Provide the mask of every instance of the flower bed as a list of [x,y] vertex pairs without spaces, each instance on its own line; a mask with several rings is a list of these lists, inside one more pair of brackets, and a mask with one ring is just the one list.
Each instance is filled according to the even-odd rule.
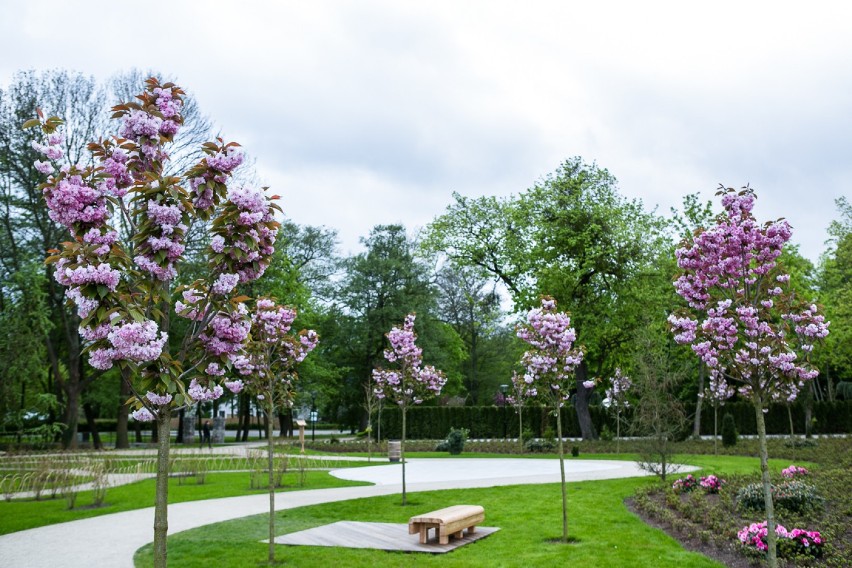
[[[685,483],[659,484],[638,491],[630,505],[647,522],[663,529],[689,549],[698,551],[717,560],[730,567],[748,568],[765,554],[765,530],[762,489],[758,473],[751,475],[724,476],[726,482],[716,494],[680,489]],[[852,460],[852,444],[848,440],[845,451],[824,453],[821,468],[808,473],[807,482],[773,475],[774,493],[777,501],[776,516],[780,565],[785,567],[814,566],[830,568],[848,567],[852,552]],[[745,507],[740,504],[747,492],[753,506]]]

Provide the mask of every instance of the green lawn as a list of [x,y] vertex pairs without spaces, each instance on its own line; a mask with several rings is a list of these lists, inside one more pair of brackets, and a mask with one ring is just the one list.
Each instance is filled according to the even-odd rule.
[[[349,567],[466,566],[545,566],[567,564],[589,567],[634,566],[674,567],[717,567],[721,565],[701,555],[688,552],[663,532],[649,527],[627,510],[623,502],[638,488],[660,482],[654,478],[634,478],[569,484],[569,535],[577,541],[567,545],[549,542],[561,535],[561,504],[558,484],[441,491],[409,494],[409,506],[401,507],[399,496],[380,497],[301,508],[277,513],[276,524],[280,535],[343,520],[405,523],[411,515],[459,503],[482,504],[486,510],[486,526],[499,526],[501,530],[488,538],[445,555],[432,555],[317,547],[278,547],[277,557],[292,565],[303,567],[336,565]],[[260,515],[198,528],[169,538],[169,559],[172,566],[202,568],[212,563],[236,567],[261,565],[266,558],[267,547],[259,542],[267,536],[267,515]],[[683,461],[701,467],[704,473],[754,473],[760,468],[757,458],[701,455],[683,457]],[[136,567],[152,566],[150,547],[144,547],[135,556]],[[586,456],[587,459],[635,459],[631,454]],[[770,465],[778,471],[787,465],[786,460],[771,460]],[[448,454],[416,454],[417,458]]]
[[[548,542],[561,534],[561,509],[558,485],[518,486],[409,494],[409,506],[401,507],[399,496],[378,497],[302,508],[278,513],[276,522],[281,534],[343,520],[405,523],[411,515],[459,503],[482,504],[486,511],[486,526],[500,526],[500,531],[474,544],[443,555],[316,547],[278,547],[277,557],[290,565],[302,567],[344,566],[348,568],[428,566],[458,567],[471,566],[507,567],[556,566],[611,567],[615,566],[694,567],[716,567],[720,565],[698,554],[688,552],[661,531],[650,528],[626,509],[622,501],[642,485],[656,482],[647,478],[569,484],[569,534],[577,541],[567,545]],[[265,514],[182,532],[169,538],[169,560],[171,566],[205,568],[212,564],[233,567],[256,567],[266,559],[266,545],[260,543],[267,531]],[[135,556],[136,567],[152,566],[150,547],[144,547]]]
[[[0,535],[41,526],[153,506],[155,490],[153,478],[138,482],[108,489],[104,506],[92,509],[92,491],[84,491],[80,493],[75,509],[67,510],[65,499],[0,501]],[[193,478],[184,479],[182,485],[176,477],[169,480],[169,503],[175,503],[259,493],[266,493],[266,489],[250,489],[249,472],[232,473],[208,473],[204,485],[197,485]],[[304,486],[300,486],[297,472],[287,473],[283,479],[285,486],[281,491],[290,491],[304,489],[316,489],[367,484],[338,479],[325,472],[307,471]]]

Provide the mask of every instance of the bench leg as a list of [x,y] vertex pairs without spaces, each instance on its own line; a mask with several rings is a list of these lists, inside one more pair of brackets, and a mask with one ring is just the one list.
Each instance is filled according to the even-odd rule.
[[449,542],[449,534],[441,532],[438,528],[436,530],[439,534],[439,544],[444,545],[448,544]]
[[429,527],[425,525],[421,525],[419,533],[420,537],[420,544],[426,544],[428,541],[428,533]]
[[475,526],[470,526],[472,527],[468,527],[467,532],[468,535],[474,534],[475,532]]

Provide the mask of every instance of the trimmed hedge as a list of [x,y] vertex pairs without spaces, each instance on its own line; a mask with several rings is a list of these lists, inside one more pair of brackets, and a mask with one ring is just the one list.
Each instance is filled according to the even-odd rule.
[[[481,406],[449,407],[419,406],[410,408],[407,412],[407,439],[421,439],[440,440],[446,437],[451,428],[465,428],[469,430],[469,437],[475,439],[497,439],[505,437],[518,438],[518,416],[513,407]],[[833,402],[813,402],[813,415],[816,420],[811,433],[828,434],[852,433],[852,401],[837,401]],[[719,420],[726,413],[733,415],[739,435],[756,435],[755,410],[749,401],[728,402],[719,409]],[[543,407],[525,407],[523,411],[524,429],[531,431],[534,437],[543,437],[544,432],[549,428],[555,432],[556,423],[555,418]],[[765,417],[768,434],[789,435],[789,421],[786,404],[771,405]],[[392,439],[401,437],[401,414],[397,407],[382,409],[382,439]],[[604,426],[615,432],[615,415],[598,406],[589,408],[596,431],[601,432]],[[562,411],[564,436],[580,438],[581,434],[573,407],[567,406]],[[713,407],[705,404],[702,413],[702,434],[713,435]],[[804,434],[804,407],[794,403],[792,410],[796,434]],[[630,409],[622,415],[622,425],[631,423],[631,414]]]
[[[812,426],[811,434],[835,434],[852,433],[852,401],[835,401],[833,402],[813,402],[812,417],[815,421]],[[747,401],[736,401],[720,406],[718,415],[720,424],[723,416],[727,413],[733,416],[739,435],[756,435],[756,417],[753,405]],[[786,404],[772,404],[764,417],[767,434],[790,435],[790,423]],[[805,433],[804,428],[805,407],[799,403],[794,403],[791,408],[795,433],[801,435]],[[713,435],[713,405],[703,405],[701,431],[705,435]]]

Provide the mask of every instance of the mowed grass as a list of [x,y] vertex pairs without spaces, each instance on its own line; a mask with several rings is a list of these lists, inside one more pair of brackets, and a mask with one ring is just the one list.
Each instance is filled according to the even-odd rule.
[[[561,534],[561,498],[558,484],[536,485],[410,493],[408,506],[402,507],[399,495],[354,500],[276,512],[277,533],[285,534],[343,520],[404,523],[413,515],[459,503],[482,504],[486,510],[486,526],[500,527],[500,531],[482,540],[444,555],[436,555],[339,548],[278,546],[276,557],[287,565],[302,567],[378,567],[439,566],[454,567],[476,566],[513,567],[576,565],[585,567],[642,566],[665,567],[721,567],[718,563],[699,554],[688,552],[663,532],[649,527],[627,509],[623,501],[638,488],[661,482],[654,478],[627,479],[573,483],[568,485],[569,536],[575,541],[568,544],[553,543]],[[176,567],[205,568],[211,564],[233,567],[253,567],[264,564],[268,547],[260,541],[267,537],[268,515],[259,515],[207,526],[177,534],[169,538],[169,564]],[[682,461],[702,468],[702,473],[753,473],[760,468],[756,457],[703,456],[682,456]],[[134,561],[138,568],[153,566],[150,545],[137,552]],[[771,460],[773,470],[779,470],[788,465],[785,460]],[[596,455],[597,459],[629,459],[633,456]]]
[[[639,566],[702,568],[722,566],[700,555],[688,552],[661,531],[650,528],[626,509],[623,500],[637,488],[653,481],[647,478],[575,483],[569,484],[569,534],[575,541],[567,545],[550,542],[561,535],[561,504],[558,484],[441,491],[409,494],[409,505],[402,507],[398,495],[340,502],[279,512],[276,519],[279,535],[344,520],[405,523],[411,515],[459,503],[481,504],[486,510],[486,526],[500,527],[500,531],[473,544],[442,555],[304,546],[279,546],[276,556],[287,565],[302,567],[338,566],[347,568],[429,566],[458,567],[469,566],[516,567],[574,565],[588,567]],[[267,515],[259,515],[184,532],[169,538],[169,565],[183,568],[205,568],[211,565],[235,567],[256,567],[266,560],[267,548],[261,541],[267,532]],[[134,558],[137,567],[152,567],[151,545],[141,548]]]
[[[68,510],[65,499],[0,501],[0,535],[47,525],[153,506],[155,493],[155,479],[148,479],[134,483],[107,489],[104,507],[92,508],[93,494],[91,490],[80,492],[74,509]],[[175,503],[262,493],[266,493],[267,489],[250,489],[250,475],[247,471],[231,473],[208,473],[204,484],[196,484],[194,478],[177,479],[172,477],[169,482],[169,503]],[[282,480],[284,487],[275,491],[290,491],[306,489],[317,489],[368,484],[338,479],[323,471],[306,471],[304,486],[300,485],[298,471],[285,474]]]

